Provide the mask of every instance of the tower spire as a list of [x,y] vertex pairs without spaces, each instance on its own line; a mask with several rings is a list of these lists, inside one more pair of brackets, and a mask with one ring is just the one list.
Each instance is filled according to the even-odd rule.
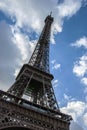
[[52,14],[52,10],[50,13],[50,17]]
[[51,25],[53,21],[53,17],[51,17],[51,12],[50,15],[47,16],[45,20],[45,24],[40,36],[35,48],[35,49],[30,59],[29,64],[30,65],[35,67],[41,70],[49,73],[49,43],[50,39]]

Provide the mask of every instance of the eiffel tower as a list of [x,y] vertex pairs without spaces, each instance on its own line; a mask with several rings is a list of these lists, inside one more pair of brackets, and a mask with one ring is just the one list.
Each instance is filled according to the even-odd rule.
[[51,14],[46,17],[44,26],[40,36],[33,53],[28,63],[24,64],[16,78],[15,83],[5,92],[0,90],[0,130],[48,130],[69,130],[70,122],[72,119],[70,115],[65,114],[60,111],[54,92],[51,81],[52,81],[54,77],[52,76],[54,75],[50,74],[49,67],[49,48],[50,44],[49,44],[51,28],[51,25],[53,21],[53,16],[52,18]]

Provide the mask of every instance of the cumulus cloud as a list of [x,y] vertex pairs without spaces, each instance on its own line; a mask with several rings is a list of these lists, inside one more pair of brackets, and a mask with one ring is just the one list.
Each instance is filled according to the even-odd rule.
[[71,99],[71,96],[68,96],[68,95],[64,93],[64,99],[68,101]]
[[20,70],[20,68],[16,68],[14,74],[15,78],[17,76]]
[[79,47],[78,48],[82,46],[87,49],[87,37],[85,36],[83,36],[83,37],[78,40],[76,40],[73,44],[72,42],[71,46]]
[[52,83],[54,88],[58,86],[58,80],[56,78],[55,81],[54,79]]
[[57,63],[55,59],[51,61],[53,71],[54,70],[56,70],[60,68],[61,66],[61,64]]
[[83,77],[81,80],[82,83],[87,86],[87,77]]
[[24,34],[20,32],[21,31],[15,28],[15,27],[10,25],[3,21],[4,22],[0,22],[0,61],[1,59],[0,68],[0,85],[1,83],[0,89],[7,90],[10,85],[12,84],[14,77],[15,75],[16,77],[18,73],[20,68],[24,63],[28,62],[32,52],[33,51],[35,46],[36,40],[31,40]]
[[[81,7],[82,3],[82,0],[64,0],[64,1],[57,4],[58,1],[56,0],[55,1],[51,0],[50,1],[44,0],[45,1],[41,0],[35,0],[37,1],[28,0],[18,0],[20,1],[16,0],[15,1],[7,0],[1,0],[0,3],[0,9],[10,16],[12,20],[16,19],[16,25],[17,27],[21,27],[26,26],[27,31],[30,31],[31,28],[37,33],[41,31],[42,27],[43,23],[42,25],[44,19],[48,13],[52,10],[53,12],[53,16],[55,17],[55,21],[53,25],[52,32],[52,34],[57,34],[55,33],[60,32],[62,31],[63,21],[65,17],[70,17],[76,13]],[[52,37],[52,40],[54,44],[54,37]],[[27,27],[28,25],[28,29]]]
[[24,0],[26,1],[21,0],[17,1],[18,0],[13,1],[9,0],[6,1],[6,0],[5,1],[1,0],[0,3],[0,7],[2,10],[3,11],[10,16],[11,16],[12,20],[15,18],[16,20],[16,26],[18,27],[22,27],[24,26],[29,28],[25,28],[28,30],[26,31],[30,31],[30,29],[32,29],[37,33],[41,31],[43,25],[43,21],[47,14],[49,14],[52,8],[53,9],[56,5],[56,1],[54,2],[51,0],[49,5],[49,1],[38,0],[34,1],[30,0]]
[[8,87],[12,84],[14,76],[13,75],[16,65],[16,61],[15,63],[17,57],[20,57],[20,52],[19,54],[18,50],[13,43],[11,39],[12,34],[10,26],[4,21],[3,21],[1,22],[0,23],[0,61],[1,59],[0,66],[0,82],[1,86],[0,84],[0,89],[7,90]]
[[22,61],[22,65],[24,62],[28,62],[28,61],[33,51],[35,46],[36,40],[30,40],[28,36],[23,33],[18,29],[14,28],[16,27],[11,26],[12,32],[12,40],[13,42],[19,50],[20,54],[21,54],[21,58],[20,63],[20,65]]
[[[87,85],[87,53],[85,54],[78,59],[74,64],[73,71],[74,74],[76,74],[76,76],[80,78],[82,85],[83,83],[86,87]],[[78,40],[76,40],[73,44],[72,42],[71,46],[79,47],[78,48],[83,46],[86,50],[87,48],[87,37],[83,36],[85,37],[83,37]],[[87,88],[85,88],[84,92],[87,92]]]
[[55,59],[51,61],[51,64],[53,64],[57,61]]
[[62,111],[68,114],[72,115],[73,118],[75,122],[76,122],[78,118],[82,116],[87,108],[87,104],[83,102],[79,101],[71,101],[73,102],[68,102],[67,107],[65,107],[61,108]]
[[56,63],[56,64],[51,68],[56,70],[59,69],[61,65]]
[[[87,75],[86,77],[87,71],[87,54],[85,54],[79,58],[74,64],[73,71],[74,74],[75,72],[76,76],[77,76],[81,78],[81,83],[82,83],[87,86]],[[87,48],[87,37],[85,36],[83,36],[83,37],[78,40],[77,40],[73,43],[71,43],[71,46],[74,46],[78,48],[82,47],[83,46],[86,50]]]
[[75,73],[77,77],[79,77],[82,84],[85,85],[84,92],[85,93],[87,93],[87,54],[84,54],[83,56],[79,58],[79,60],[74,63],[73,72],[74,73]]
[[81,6],[81,1],[83,0],[75,0],[77,1],[73,0],[65,0],[59,7],[58,5],[59,15],[62,17],[66,17],[66,16],[70,17],[76,13],[80,8]]
[[[72,102],[68,102],[66,107],[62,107],[61,110],[62,112],[72,115],[73,121],[77,123],[76,124],[78,124],[79,127],[77,128],[81,128],[80,127],[83,123],[84,129],[85,127],[85,123],[86,125],[85,119],[87,119],[87,114],[86,116],[87,110],[87,103],[80,101],[70,101]],[[72,128],[71,129],[72,130],[72,129],[74,126],[75,124],[71,126]],[[78,130],[80,129],[76,129],[76,126],[74,130]]]
[[74,66],[73,71],[78,77],[83,77],[87,72],[87,55],[83,55],[83,56],[79,58],[79,60],[75,62]]
[[[13,37],[12,35],[12,40],[14,44],[15,44],[19,51],[20,57],[21,58],[16,58],[16,61],[18,65],[19,66],[15,69],[14,76],[17,76],[18,72],[19,72],[20,68],[23,64],[28,62],[35,47],[36,43],[37,40],[30,40],[28,36],[20,32],[20,30],[14,30],[13,32],[12,30]],[[12,29],[13,31],[13,26]]]
[[86,127],[87,125],[87,112],[86,112],[83,117],[83,120],[85,124]]
[[[85,85],[84,92],[85,93],[87,93],[87,54],[85,54],[79,58],[74,64],[73,70],[73,74],[74,72],[78,78],[79,77],[82,84]],[[83,102],[79,101],[81,102],[76,101],[78,102],[73,102],[74,107],[77,106],[77,110],[78,110],[79,113],[78,114],[75,110],[76,108],[73,108],[73,105],[72,107],[74,110],[73,112],[75,113],[71,113],[73,117],[76,122],[80,122],[81,125],[84,126],[84,130],[86,130],[87,124],[87,103]],[[87,37],[83,37],[81,38],[75,42],[70,45],[77,47],[78,47],[78,48],[83,46],[86,50],[87,48]],[[85,101],[87,101],[87,96],[85,96]],[[69,106],[66,107],[69,108]]]

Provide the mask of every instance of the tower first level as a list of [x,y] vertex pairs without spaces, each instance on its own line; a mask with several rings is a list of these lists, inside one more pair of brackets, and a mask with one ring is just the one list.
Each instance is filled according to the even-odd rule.
[[[58,111],[55,111],[51,109],[44,107],[40,107],[42,106],[33,103],[21,98],[19,98],[6,92],[0,91],[0,95],[4,95],[4,97],[2,98],[0,98],[0,129],[3,130],[35,130],[69,130],[69,128],[71,117],[62,113]],[[10,99],[12,99],[16,101],[19,101],[19,103],[17,102],[18,103],[14,102],[8,100]],[[8,96],[8,99],[7,98]]]

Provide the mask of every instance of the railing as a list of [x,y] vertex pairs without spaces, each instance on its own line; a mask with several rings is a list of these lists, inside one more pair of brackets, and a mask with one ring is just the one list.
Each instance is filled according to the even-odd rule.
[[24,107],[28,109],[32,109],[39,112],[46,114],[47,114],[54,117],[59,119],[62,120],[69,122],[73,119],[72,118],[70,115],[65,115],[67,114],[62,113],[58,110],[57,112],[57,110],[53,110],[39,105],[37,104],[35,104],[29,101],[22,98],[17,97],[9,93],[5,92],[1,90],[0,91],[0,100],[7,101],[8,102],[15,103],[17,105],[21,105],[19,106]]

